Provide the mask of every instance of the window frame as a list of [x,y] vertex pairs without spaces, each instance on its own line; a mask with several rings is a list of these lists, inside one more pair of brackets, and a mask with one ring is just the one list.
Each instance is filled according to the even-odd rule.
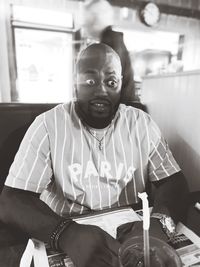
[[[68,34],[72,34],[72,41],[74,38],[75,26],[73,13],[70,13],[72,16],[72,27],[65,27],[52,25],[29,22],[15,19],[13,13],[13,4],[11,4],[10,7],[10,37],[10,41],[12,53],[11,52],[12,56],[9,60],[10,71],[11,87],[11,101],[14,102],[22,102],[20,101],[19,100],[19,92],[17,86],[18,71],[17,68],[17,59],[16,42],[15,29],[20,29],[35,30],[53,32],[59,32]],[[74,69],[74,49],[72,44],[72,49],[73,53],[72,58],[72,69]],[[70,12],[66,12],[66,14],[68,13]]]

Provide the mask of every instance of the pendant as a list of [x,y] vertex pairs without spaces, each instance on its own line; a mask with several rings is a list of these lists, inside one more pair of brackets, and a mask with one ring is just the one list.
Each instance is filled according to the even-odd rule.
[[99,150],[101,151],[103,147],[102,148],[102,143],[103,142],[99,141]]

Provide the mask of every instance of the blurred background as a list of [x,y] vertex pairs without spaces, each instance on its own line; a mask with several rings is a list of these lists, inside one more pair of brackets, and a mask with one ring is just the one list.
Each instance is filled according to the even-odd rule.
[[[74,63],[76,59],[75,47],[78,42],[75,38],[75,33],[80,29],[83,18],[83,7],[84,1],[76,0],[71,1],[67,0],[0,0],[0,102],[14,101],[23,102],[62,102],[73,98],[73,82],[72,82]],[[147,1],[143,0],[109,0],[113,10],[113,30],[123,32],[124,41],[129,53],[134,71],[134,75],[136,100],[140,101],[141,95],[141,85],[143,77],[147,76],[196,70],[200,69],[200,0],[156,0],[152,2],[159,8],[158,21],[156,21],[156,14],[148,14],[151,25],[147,25],[141,15]]]

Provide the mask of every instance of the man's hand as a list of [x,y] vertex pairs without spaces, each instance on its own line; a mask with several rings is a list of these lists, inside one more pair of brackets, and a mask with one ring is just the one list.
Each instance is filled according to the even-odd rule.
[[[137,222],[127,223],[118,227],[117,232],[117,240],[121,243],[125,242],[124,241],[132,236],[136,236],[143,235],[143,222],[141,221],[135,221]],[[166,242],[167,242],[168,239],[166,234],[163,232],[162,227],[158,219],[154,218],[151,218],[150,221],[150,225],[149,232],[150,236],[156,237]]]
[[74,222],[68,227],[64,231],[61,236],[59,240],[59,244],[61,249],[71,258],[76,267],[92,267],[96,266],[101,267],[115,267],[119,266],[118,263],[118,250],[121,244],[113,238],[99,227],[90,225],[84,225]]

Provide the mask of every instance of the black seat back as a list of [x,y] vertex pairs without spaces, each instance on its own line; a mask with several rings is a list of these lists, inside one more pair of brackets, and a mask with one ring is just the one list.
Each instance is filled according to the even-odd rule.
[[32,103],[0,103],[0,192],[1,192],[11,164],[12,164],[15,155],[17,151],[23,137],[26,131],[37,115],[54,107],[57,104],[50,104],[44,103],[40,104]]

